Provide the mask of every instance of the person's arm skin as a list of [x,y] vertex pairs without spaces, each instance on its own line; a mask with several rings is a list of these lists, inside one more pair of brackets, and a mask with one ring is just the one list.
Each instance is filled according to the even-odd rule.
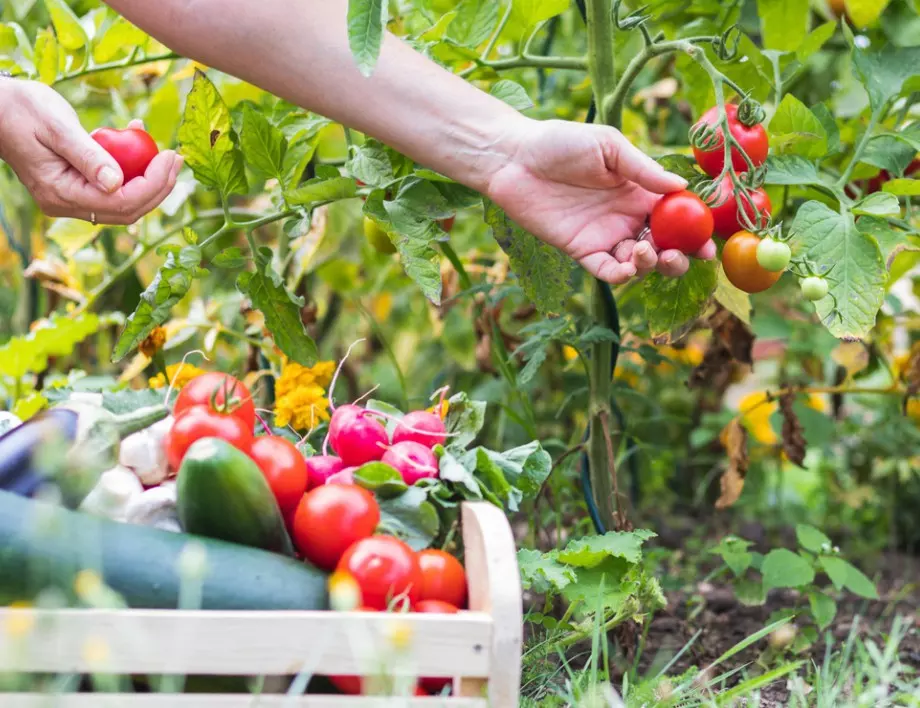
[[[104,224],[131,224],[156,207],[171,192],[183,160],[170,150],[161,152],[150,164],[144,176],[123,185],[123,175],[117,163],[83,128],[74,109],[55,90],[38,82],[3,77],[0,81],[0,158],[9,164],[45,214],[54,217],[72,217]],[[139,121],[131,126],[142,127]]]
[[[684,180],[667,172],[612,128],[555,121],[534,121],[423,57],[397,38],[387,34],[375,72],[369,79],[360,74],[348,47],[345,0],[106,0],[114,9],[178,53],[248,81],[290,101],[373,136],[415,160],[491,197],[522,227],[577,259],[590,273],[615,284],[658,267],[666,275],[680,275],[688,269],[688,258],[675,250],[657,254],[651,242],[634,242],[659,195],[685,187]],[[716,248],[710,240],[697,256],[712,259]]]

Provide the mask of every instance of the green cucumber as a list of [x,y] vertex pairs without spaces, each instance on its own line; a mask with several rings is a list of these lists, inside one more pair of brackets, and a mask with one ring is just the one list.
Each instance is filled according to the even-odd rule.
[[[257,549],[216,540],[116,522],[21,497],[0,491],[0,603],[32,601],[39,592],[48,588],[55,588],[72,597],[75,576],[80,570],[91,569],[99,572],[106,584],[119,593],[128,606],[138,608],[177,608],[179,600],[181,580],[177,569],[182,552],[191,541],[197,541],[205,552],[205,571],[201,584],[201,608],[210,610],[231,609],[325,609],[328,605],[325,574],[310,565]],[[194,588],[198,581],[186,580],[186,587]]]
[[274,494],[259,467],[250,457],[229,443],[219,438],[202,438],[191,444],[183,458],[177,478],[177,509],[180,522],[187,532],[282,553],[293,556],[293,548]]

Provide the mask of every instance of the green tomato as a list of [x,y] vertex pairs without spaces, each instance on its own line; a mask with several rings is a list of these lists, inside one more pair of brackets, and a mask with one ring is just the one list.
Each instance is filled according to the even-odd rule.
[[822,299],[828,295],[829,291],[829,287],[828,283],[824,278],[817,276],[812,276],[806,278],[801,281],[801,289],[804,296],[811,301],[817,301]]
[[787,244],[768,237],[761,240],[757,247],[756,254],[757,260],[759,265],[766,270],[772,272],[781,272],[785,270],[791,259],[791,250]]
[[380,227],[373,219],[365,216],[363,222],[364,235],[373,249],[382,254],[392,254],[396,252],[396,248],[385,230]]

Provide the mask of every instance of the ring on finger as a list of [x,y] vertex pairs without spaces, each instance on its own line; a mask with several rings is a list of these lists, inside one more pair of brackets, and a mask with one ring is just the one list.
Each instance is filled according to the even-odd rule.
[[90,212],[90,223],[94,226],[98,225],[97,224],[97,216],[95,211]]
[[635,242],[638,243],[648,239],[652,233],[650,229],[647,225],[635,239]]

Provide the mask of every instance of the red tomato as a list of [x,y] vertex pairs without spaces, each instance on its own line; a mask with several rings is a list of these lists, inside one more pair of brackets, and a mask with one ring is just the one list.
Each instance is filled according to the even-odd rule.
[[[395,537],[380,535],[376,535],[358,541],[349,547],[340,560],[336,570],[351,573],[362,591],[362,604],[377,609],[386,610],[391,600],[405,597],[411,605],[417,601],[420,582],[420,573],[416,555],[408,545]],[[337,484],[328,488],[338,488]]]
[[747,231],[738,231],[727,240],[722,253],[722,266],[726,276],[731,283],[740,290],[751,294],[761,292],[771,287],[780,279],[782,272],[772,272],[767,270],[760,265],[757,258],[757,249],[761,241],[759,237]]
[[454,216],[443,219],[438,221],[440,228],[449,234],[452,230],[455,222],[455,217]]
[[[730,133],[740,145],[755,167],[763,164],[766,160],[769,149],[769,141],[765,128],[760,124],[749,127],[737,120],[738,107],[727,103],[725,107],[729,124]],[[719,144],[706,151],[694,147],[693,152],[699,166],[711,177],[719,177],[724,167],[724,139],[721,126],[715,129]],[[748,171],[748,165],[736,147],[732,149],[732,163],[737,173]],[[703,115],[700,121],[714,126],[719,119],[718,107],[713,107]]]
[[655,205],[650,218],[651,233],[657,247],[662,250],[677,249],[688,255],[692,255],[701,249],[712,236],[714,225],[712,212],[706,204],[694,193],[687,191],[678,191],[666,195]]
[[91,137],[105,149],[115,160],[122,169],[125,183],[144,175],[149,164],[159,152],[157,145],[151,136],[144,130],[137,128],[129,128],[122,130],[107,128],[100,128],[92,132]]
[[293,541],[299,552],[313,564],[328,571],[334,569],[347,549],[360,540],[372,536],[380,520],[379,506],[373,494],[361,487],[336,484],[328,484],[312,490],[302,497],[295,514],[293,526]]
[[[437,600],[421,600],[413,605],[413,611],[420,613],[449,614],[454,614],[458,613],[458,607],[450,603]],[[446,687],[452,686],[452,679],[445,677],[424,677],[419,680],[420,686],[424,688],[427,692],[433,695],[444,695]]]
[[220,438],[230,443],[245,453],[249,454],[253,441],[252,428],[247,426],[237,417],[216,412],[206,405],[199,405],[186,409],[175,420],[166,438],[166,449],[167,461],[172,469],[178,470],[188,448],[198,439],[208,437]]
[[307,483],[307,468],[305,459],[295,445],[281,436],[263,436],[255,439],[251,445],[250,455],[256,462],[267,479],[282,512],[287,514],[295,509],[306,491]]
[[457,607],[465,606],[467,591],[467,581],[462,564],[453,556],[445,551],[434,549],[429,549],[418,552],[418,562],[421,573],[421,582],[419,590],[420,601],[441,601]]
[[255,409],[251,393],[241,381],[231,375],[219,372],[209,372],[191,379],[179,392],[172,412],[176,417],[189,407],[206,404],[216,411],[232,415],[240,419],[250,430],[254,429],[255,421]]
[[[737,202],[733,188],[731,177],[727,174],[723,179],[715,196],[716,206],[711,207],[713,218],[715,234],[723,238],[727,238],[738,231],[746,228],[740,221],[740,216]],[[762,187],[750,191],[751,199],[747,200],[742,197],[747,214],[751,221],[755,222],[755,206],[761,217],[756,222],[758,228],[764,228],[768,225],[772,210],[772,205],[766,192]]]
[[[892,179],[891,174],[886,170],[882,170],[879,174],[868,181],[868,185],[866,191],[866,195],[875,193],[881,190],[884,184]],[[905,170],[905,177],[908,177],[920,170],[920,159],[914,159]]]

